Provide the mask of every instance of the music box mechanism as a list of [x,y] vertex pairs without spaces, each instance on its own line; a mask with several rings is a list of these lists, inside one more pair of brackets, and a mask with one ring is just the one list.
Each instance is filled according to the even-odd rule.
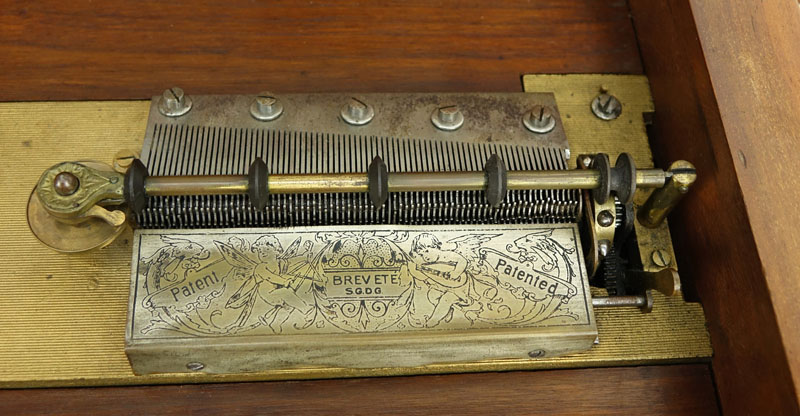
[[[257,96],[189,96],[174,87],[153,98],[142,150],[119,152],[111,165],[90,161],[60,162],[44,172],[29,198],[28,215],[31,231],[45,246],[73,254],[109,245],[128,227],[135,228],[127,350],[136,373],[201,371],[237,372],[310,365],[349,367],[403,366],[527,356],[533,359],[589,349],[597,337],[593,307],[638,307],[647,313],[653,306],[652,289],[669,296],[680,295],[680,282],[670,248],[653,251],[640,236],[667,233],[664,219],[696,180],[694,165],[677,160],[667,169],[639,168],[627,152],[611,158],[600,148],[591,153],[573,155],[552,93],[433,94],[261,94]],[[623,109],[614,96],[600,92],[587,108],[602,122],[611,124]],[[605,289],[607,294],[592,296],[589,286]],[[652,257],[655,267],[644,267],[643,260]]]

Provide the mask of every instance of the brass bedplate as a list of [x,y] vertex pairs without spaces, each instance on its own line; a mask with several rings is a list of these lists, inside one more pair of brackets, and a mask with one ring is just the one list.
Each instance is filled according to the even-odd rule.
[[[130,331],[136,330],[136,319],[133,327],[119,322],[124,313],[125,294],[123,288],[129,263],[123,257],[130,254],[131,247],[147,251],[133,267],[133,284],[131,293],[136,294],[137,277],[154,278],[164,266],[164,254],[181,245],[180,235],[191,231],[169,230],[165,238],[164,231],[138,230],[134,238],[129,231],[121,230],[122,235],[108,247],[90,254],[66,255],[47,252],[32,244],[31,234],[24,234],[24,216],[20,227],[15,245],[31,244],[24,253],[38,253],[39,265],[37,270],[47,270],[43,282],[36,283],[38,290],[30,284],[3,291],[4,296],[10,296],[24,287],[26,296],[22,296],[13,309],[17,311],[35,308],[35,299],[42,299],[42,285],[48,288],[48,309],[26,314],[15,312],[16,320],[9,320],[10,310],[5,310],[2,328],[13,331],[6,339],[15,339],[19,342],[8,344],[0,343],[0,362],[6,371],[1,382],[6,386],[143,383],[300,378],[429,373],[442,372],[496,370],[597,365],[617,365],[644,362],[667,362],[698,359],[709,356],[711,352],[704,326],[702,311],[698,305],[684,303],[679,297],[666,297],[656,293],[649,298],[643,296],[623,301],[630,303],[634,301],[647,305],[649,299],[653,301],[653,313],[644,314],[633,308],[598,309],[595,314],[591,312],[591,302],[585,290],[560,290],[570,284],[574,287],[580,287],[588,276],[577,237],[565,237],[567,231],[575,232],[576,227],[565,224],[513,225],[481,226],[481,232],[464,235],[464,226],[392,226],[364,225],[370,233],[383,232],[377,245],[383,248],[381,253],[404,258],[406,266],[416,263],[415,269],[427,274],[412,282],[428,282],[440,289],[436,290],[417,288],[418,293],[434,293],[434,301],[446,297],[437,295],[450,292],[441,290],[442,281],[436,282],[436,275],[450,276],[440,270],[426,270],[424,266],[434,264],[409,258],[424,258],[422,250],[440,249],[439,258],[447,257],[451,251],[459,252],[457,258],[470,257],[462,250],[474,250],[478,257],[497,266],[508,264],[525,256],[523,249],[532,249],[536,244],[563,247],[564,259],[548,266],[552,271],[555,264],[556,275],[570,268],[577,270],[572,281],[559,276],[551,282],[543,283],[541,295],[531,294],[530,299],[541,299],[543,295],[557,294],[561,300],[567,299],[563,305],[583,297],[586,314],[575,313],[576,307],[552,308],[563,312],[550,316],[522,313],[530,325],[532,321],[556,323],[549,329],[568,322],[585,322],[585,330],[571,332],[571,336],[582,333],[585,347],[577,348],[574,340],[560,345],[555,334],[544,338],[553,340],[550,344],[530,345],[533,338],[521,339],[518,345],[513,340],[515,331],[524,334],[526,326],[517,319],[513,325],[505,321],[505,329],[485,335],[484,345],[475,340],[475,348],[458,349],[458,341],[464,339],[447,330],[456,328],[463,324],[471,328],[476,340],[481,337],[480,332],[485,330],[496,331],[489,322],[497,322],[498,318],[509,319],[509,314],[496,312],[493,318],[487,310],[488,300],[511,299],[497,294],[505,288],[510,292],[517,288],[505,284],[498,287],[482,286],[484,299],[476,301],[481,307],[471,315],[465,313],[468,294],[452,295],[453,303],[459,303],[458,313],[453,313],[454,308],[435,308],[443,302],[429,302],[406,308],[399,300],[401,292],[391,294],[392,290],[414,283],[395,277],[394,281],[380,272],[382,297],[361,292],[360,305],[386,304],[387,299],[393,301],[390,315],[395,316],[405,313],[409,322],[416,322],[419,328],[430,327],[429,344],[408,342],[408,334],[416,331],[384,316],[383,321],[374,314],[368,319],[354,313],[352,319],[311,318],[311,308],[303,308],[313,302],[298,297],[299,302],[285,302],[283,308],[274,308],[270,313],[243,317],[242,309],[237,309],[238,316],[224,318],[229,320],[226,325],[214,320],[214,329],[223,332],[238,327],[232,323],[252,326],[265,333],[281,332],[279,343],[288,338],[313,345],[329,340],[331,345],[343,340],[334,358],[291,362],[291,355],[275,354],[272,359],[290,363],[279,370],[261,371],[265,368],[276,368],[275,361],[255,365],[258,372],[244,373],[240,371],[252,371],[252,362],[229,366],[213,365],[215,357],[198,355],[197,351],[214,351],[206,347],[177,349],[173,348],[169,351],[194,351],[194,354],[178,354],[178,358],[169,363],[159,362],[153,356],[163,355],[163,349],[152,349],[152,341],[137,343],[129,332],[129,354],[139,373],[164,372],[166,368],[170,373],[187,372],[186,374],[155,374],[133,377],[122,352],[121,328],[127,326]],[[645,78],[632,76],[530,76],[525,78],[526,91],[553,91],[561,114],[556,128],[549,131],[563,131],[569,139],[573,168],[576,155],[607,152],[613,161],[620,149],[628,152],[639,169],[639,184],[647,186],[657,172],[649,168],[652,164],[644,132],[642,113],[651,112],[652,108]],[[131,102],[127,103],[82,103],[60,104],[39,103],[4,105],[5,119],[13,123],[23,117],[23,122],[3,126],[3,136],[31,137],[31,141],[21,140],[20,158],[31,158],[25,150],[35,146],[59,142],[61,146],[70,143],[70,136],[79,143],[78,136],[88,137],[104,134],[100,147],[67,149],[60,147],[50,147],[47,159],[36,166],[31,166],[29,176],[34,177],[46,167],[47,161],[75,159],[78,155],[83,159],[109,160],[109,156],[122,148],[136,148],[134,137],[141,137],[148,103]],[[231,239],[236,233],[219,234],[220,230],[204,232],[203,249],[215,251],[203,260],[169,265],[191,271],[222,267],[221,273],[238,275],[241,284],[228,288],[226,300],[244,302],[244,293],[253,293],[253,271],[247,271],[250,263],[258,263],[258,256],[285,256],[280,262],[265,259],[265,263],[281,264],[284,272],[291,268],[296,271],[303,267],[317,267],[322,271],[320,258],[331,259],[332,248],[338,242],[362,238],[348,247],[355,258],[364,253],[353,247],[364,246],[363,230],[347,227],[326,226],[327,234],[321,236],[320,229],[280,229],[284,233],[296,233],[286,237],[259,239],[264,230],[254,230],[248,238],[243,229],[237,229],[243,237]],[[643,272],[656,271],[675,267],[668,231],[665,224],[652,228],[642,227],[637,221],[636,226],[642,262]],[[374,337],[377,328],[391,327],[398,335],[407,332],[404,336],[395,336],[396,358],[373,359],[357,354],[359,348],[334,332],[347,333],[359,328],[370,328]],[[196,292],[209,288],[215,283],[200,272],[189,288],[187,284],[167,286],[148,301],[175,302],[185,294],[189,296],[203,295]],[[348,298],[344,292],[337,295],[336,288],[321,291],[315,286],[314,277],[283,285],[272,285],[260,298],[269,300],[270,296],[276,296],[274,288],[290,288],[293,292],[286,296],[296,296],[301,285],[319,301],[320,294],[328,303]],[[624,109],[617,119],[608,121],[596,117],[588,105],[602,88],[619,99]],[[61,336],[50,338],[62,347],[49,352],[34,347],[37,342],[37,329],[47,322],[58,322],[45,326]],[[148,334],[169,333],[175,338],[180,338],[171,326],[176,322],[187,323],[186,319],[165,323],[169,319],[153,319],[154,315],[146,318],[151,324],[160,320],[162,327],[154,326],[148,329]],[[238,343],[238,347],[219,345],[213,347],[221,351],[228,347],[233,348],[228,356],[236,357],[236,348],[264,349],[263,341],[249,339]],[[114,108],[110,119],[121,123],[110,130],[109,118],[96,120],[97,109],[87,114],[87,105],[100,110]],[[600,343],[587,352],[558,357],[550,356],[588,347],[594,339],[594,315]],[[577,173],[581,175],[577,187],[593,187],[597,179],[589,169]],[[21,265],[20,269],[33,272],[31,259],[9,257],[8,263]],[[43,126],[36,127],[38,122],[48,124],[57,119],[58,113],[67,117],[55,132]],[[369,182],[370,176],[351,175],[349,184],[362,187]],[[92,326],[105,329],[82,338],[77,333],[80,327],[87,328]],[[481,276],[479,271],[471,273],[476,288],[480,286],[481,277],[497,280],[497,276]],[[663,286],[665,279],[661,279],[661,291],[674,292],[679,289],[679,284]],[[113,225],[118,219],[101,214],[91,216]],[[24,279],[19,273],[5,277],[0,284],[7,285],[15,279]],[[460,185],[474,189],[477,176],[473,175]],[[642,204],[647,198],[647,192],[640,192],[635,195],[636,204]],[[608,299],[600,289],[591,289],[596,299]],[[190,331],[207,331],[209,327],[196,326],[196,320],[190,326]],[[389,174],[389,188],[405,182],[393,180],[391,168]],[[496,355],[486,355],[487,351],[500,344],[508,350],[496,349]],[[79,284],[86,281],[86,272],[95,272],[87,286]],[[91,314],[103,310],[103,319],[90,319]],[[353,274],[337,271],[339,282]],[[363,368],[367,362],[380,363],[380,368]],[[446,338],[455,350],[439,347]],[[113,285],[113,291],[97,297],[98,289],[111,289]],[[143,267],[151,270],[150,275],[136,271]],[[393,335],[389,334],[385,339],[376,342],[389,343]],[[387,239],[393,239],[395,245],[387,249]],[[298,184],[297,178],[288,178],[293,187]],[[162,273],[164,280],[174,279],[173,275]],[[276,276],[266,269],[260,276]],[[415,351],[403,359],[399,358],[404,352]],[[69,182],[59,184],[69,192]],[[231,177],[227,186],[241,179]],[[226,261],[212,261],[213,254]],[[552,147],[558,148],[560,139],[556,138]],[[151,367],[135,364],[142,362],[152,363]],[[409,350],[409,344],[417,345],[418,350]],[[260,323],[256,316],[270,318]],[[506,173],[512,179],[514,170],[509,169]],[[70,316],[75,324],[71,327],[67,323]],[[451,361],[454,356],[459,363],[439,363]],[[314,273],[298,273],[309,278]],[[8,246],[3,248],[3,253],[10,254]],[[453,186],[453,180],[449,177],[447,186]],[[342,178],[338,177],[336,185],[342,185]],[[532,307],[520,304],[519,310]],[[62,266],[70,263],[76,266],[69,268]],[[20,179],[17,188],[25,186]],[[137,295],[132,295],[131,301],[133,305]],[[39,152],[37,157],[42,158],[45,152]],[[559,351],[558,346],[570,344]],[[363,302],[372,296],[373,302]],[[106,307],[100,307],[96,302],[102,302]],[[307,332],[301,336],[298,328]],[[493,227],[499,227],[495,233],[491,232]],[[217,239],[211,238],[212,233],[218,235]],[[21,320],[27,322],[26,326],[20,325]],[[82,296],[80,292],[88,292],[88,296]],[[667,201],[675,198],[665,195]],[[653,281],[649,286],[658,287]],[[17,214],[6,218],[18,218]],[[205,336],[206,342],[214,342]],[[342,363],[338,367],[330,363]],[[39,110],[47,108],[46,114]],[[340,247],[336,253],[343,254]],[[560,287],[556,281],[565,283]],[[36,109],[22,109],[26,106]],[[317,180],[332,178],[311,178]],[[158,192],[151,185],[151,191]],[[298,334],[287,335],[293,331]],[[158,186],[164,187],[163,181]]]

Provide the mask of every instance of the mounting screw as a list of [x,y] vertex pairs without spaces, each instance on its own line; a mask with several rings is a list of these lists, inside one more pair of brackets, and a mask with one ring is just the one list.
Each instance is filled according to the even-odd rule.
[[546,352],[545,351],[540,349],[536,349],[529,352],[528,351],[528,356],[531,358],[540,358],[544,356],[545,356]]
[[464,117],[457,105],[446,106],[440,107],[433,111],[431,116],[431,120],[434,126],[441,130],[448,131],[453,131],[458,129],[464,124]]
[[250,114],[256,119],[262,121],[271,121],[280,117],[284,109],[280,101],[271,94],[267,92],[262,92],[255,98],[250,107]]
[[186,368],[192,371],[199,371],[205,368],[204,364],[199,362],[190,362],[186,364]]
[[622,108],[621,104],[617,98],[612,95],[603,93],[594,98],[594,99],[591,103],[591,111],[599,118],[605,120],[612,120],[617,118],[621,114]]
[[178,87],[174,87],[164,91],[161,98],[160,98],[158,107],[161,114],[168,117],[179,117],[189,112],[192,107],[192,101],[190,97],[184,95],[184,91]]
[[655,266],[665,268],[671,265],[672,260],[670,254],[666,250],[660,249],[652,251],[651,258],[652,261]]
[[351,98],[342,108],[340,114],[343,120],[350,125],[360,126],[369,123],[374,117],[375,113],[373,107],[363,101],[356,98]]
[[533,133],[542,134],[548,133],[554,129],[556,122],[550,109],[540,105],[534,107],[527,113],[523,117],[523,123],[526,128]]
[[610,244],[609,240],[600,240],[598,243],[598,253],[600,257],[605,258],[607,255],[610,249]]
[[130,167],[134,160],[139,158],[139,154],[135,151],[130,149],[124,149],[117,152],[114,157],[113,162],[113,166],[114,170],[120,173],[125,173],[129,167]]
[[586,168],[590,168],[593,161],[593,157],[594,156],[585,154],[579,156],[579,160],[580,166],[578,167],[582,166]]
[[602,210],[597,216],[597,222],[600,226],[605,227],[611,226],[614,222],[614,215],[608,210]]

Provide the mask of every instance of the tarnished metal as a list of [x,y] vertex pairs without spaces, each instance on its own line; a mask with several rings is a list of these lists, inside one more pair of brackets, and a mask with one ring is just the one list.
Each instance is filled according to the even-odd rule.
[[348,124],[355,126],[361,126],[367,124],[374,118],[375,114],[374,108],[371,105],[364,101],[354,97],[349,99],[347,103],[342,108],[340,114],[341,118]]
[[[50,248],[60,252],[73,253],[82,252],[103,247],[109,244],[126,229],[124,212],[117,210],[109,210],[93,203],[78,207],[70,206],[71,210],[64,212],[64,199],[81,204],[85,201],[93,202],[95,195],[88,191],[82,196],[76,191],[66,196],[58,195],[51,180],[61,172],[70,172],[83,180],[88,184],[96,182],[103,183],[109,180],[107,176],[95,175],[94,171],[103,172],[111,172],[110,167],[94,162],[83,162],[79,167],[74,164],[61,164],[53,171],[48,171],[39,182],[40,185],[53,187],[43,192],[37,187],[29,197],[26,210],[28,227],[37,239]],[[111,195],[113,201],[121,202],[115,192],[107,193],[108,189],[101,185],[100,189],[106,196]],[[57,215],[58,209],[62,209],[61,213]]]
[[269,92],[263,92],[254,99],[250,107],[250,113],[252,117],[260,121],[272,121],[283,115],[283,106],[279,99]]
[[431,122],[438,129],[446,131],[454,131],[459,129],[464,123],[465,117],[457,105],[449,105],[438,108],[434,110],[431,116]]
[[589,349],[597,335],[588,282],[578,246],[577,225],[523,225],[445,226],[354,226],[315,228],[210,230],[137,230],[134,235],[133,264],[126,349],[134,371],[139,374],[194,371],[213,373],[264,371],[301,366],[333,366],[355,368],[372,368],[519,357],[527,357],[532,348],[540,351],[543,358]]
[[[270,174],[268,184],[271,194],[264,210],[254,210],[245,195],[153,197],[135,221],[144,228],[211,227],[252,226],[280,226],[379,223],[421,224],[440,223],[542,223],[567,222],[574,219],[579,207],[576,191],[563,189],[510,190],[500,207],[491,208],[484,197],[485,175],[482,171],[487,159],[494,153],[501,157],[509,170],[564,170],[567,166],[562,149],[524,141],[525,146],[490,142],[452,142],[447,138],[417,139],[292,132],[256,129],[232,129],[200,126],[170,127],[151,120],[153,139],[142,154],[150,174],[156,177],[178,175],[246,175],[250,164],[257,156],[263,158]],[[383,159],[388,170],[387,187],[393,191],[382,208],[374,208],[368,195],[367,169],[376,155]],[[374,121],[363,127],[368,129],[379,121],[377,115]]]
[[[34,191],[42,206],[48,213],[59,218],[70,219],[78,218],[95,205],[102,202],[103,205],[115,205],[124,202],[122,187],[122,175],[112,170],[109,166],[94,162],[64,162],[53,166],[45,171],[40,178]],[[69,174],[76,183],[76,187],[71,192],[63,194],[59,192],[59,182],[55,179],[64,174]]]
[[592,298],[592,303],[594,308],[619,307],[639,307],[643,312],[648,313],[652,311],[654,300],[652,293],[646,290],[645,294],[639,295],[606,296],[596,296]]
[[665,268],[656,272],[648,271],[629,271],[631,284],[634,291],[638,292],[642,292],[650,289],[658,291],[666,296],[677,296],[681,294],[682,288],[678,272],[672,268]]
[[618,99],[614,96],[606,93],[602,93],[593,99],[591,103],[591,109],[595,116],[603,120],[609,121],[618,118],[622,111],[622,106]]
[[168,195],[172,196],[191,195],[220,195],[243,194],[247,193],[248,189],[248,178],[244,175],[206,175],[202,176],[185,176],[163,177],[152,176],[147,178],[145,182],[145,190],[149,196],[163,196]]
[[552,131],[556,124],[555,120],[549,108],[541,106],[536,106],[523,116],[523,123],[525,127],[533,133],[542,134]]
[[183,90],[177,87],[173,87],[164,91],[162,95],[158,99],[158,110],[163,116],[170,117],[179,117],[184,115],[192,109],[193,102],[191,97],[185,95]]
[[[586,353],[533,360],[528,357],[415,367],[388,367],[369,369],[300,366],[294,369],[238,374],[181,373],[134,376],[119,341],[124,338],[125,308],[118,307],[126,302],[128,280],[118,276],[131,268],[129,232],[97,255],[75,256],[52,255],[30,237],[25,222],[11,221],[0,245],[21,255],[9,257],[2,280],[4,301],[0,303],[5,328],[11,336],[0,339],[0,360],[4,369],[0,382],[4,388],[210,382],[400,375],[652,364],[704,360],[712,354],[700,305],[655,293],[655,307],[652,315],[644,315],[634,308],[604,308],[595,310],[600,326],[599,343]],[[0,204],[0,211],[13,219],[28,196],[12,190],[29,189],[31,179],[54,160],[66,160],[78,154],[91,158],[107,160],[119,149],[135,146],[146,131],[141,121],[147,114],[149,103],[133,101],[108,102],[8,103],[4,109],[8,117],[0,118],[0,124],[9,139],[32,141],[32,149],[22,145],[7,148],[9,158],[30,160],[5,176],[12,192]],[[632,152],[639,166],[653,166],[640,113],[654,111],[645,76],[593,75],[535,75],[522,78],[530,91],[555,91],[561,113],[572,115],[564,119],[573,154],[607,152],[613,156],[622,151]],[[616,123],[606,123],[596,118],[586,107],[602,84],[623,101],[627,108]],[[661,247],[674,256],[666,224],[656,229],[638,228],[636,233],[654,233],[652,240],[638,239],[645,267],[653,267],[650,251]],[[43,328],[48,335],[48,348],[41,348]],[[175,141],[175,145],[190,148],[187,135],[183,142]],[[47,308],[42,310],[42,296],[59,302],[47,302]],[[49,152],[30,154],[37,148],[55,149]],[[51,129],[53,119],[64,129]],[[97,311],[102,309],[104,318],[97,320]],[[537,345],[530,345],[528,351],[538,351]],[[187,163],[174,159],[163,163]],[[189,196],[177,199],[189,202]],[[494,343],[501,342],[495,334]]]
[[650,196],[638,212],[640,222],[644,225],[651,228],[656,227],[661,224],[668,214],[677,204],[689,190],[690,186],[695,182],[697,176],[695,168],[690,162],[680,160],[673,163],[669,169],[670,179],[664,186],[655,190]]
[[[342,122],[342,110],[354,97],[350,94],[272,94],[283,106],[282,116],[268,123],[270,129],[285,131],[328,134],[332,136],[357,134],[364,136],[427,139],[436,139],[448,143],[495,143],[557,147],[563,151],[569,148],[560,113],[551,93],[369,93],[356,95],[357,99],[372,108],[374,116],[367,124],[355,126]],[[148,154],[156,134],[153,128],[159,125],[171,134],[179,134],[178,126],[195,126],[195,134],[200,135],[199,126],[209,128],[262,129],[266,124],[252,117],[249,110],[257,95],[193,95],[193,110],[180,117],[164,117],[158,110],[159,95],[153,98],[142,155]],[[537,105],[549,108],[556,126],[544,135],[531,132],[524,127],[521,116]],[[462,126],[456,130],[444,132],[433,125],[431,115],[443,106],[456,106],[465,117]]]

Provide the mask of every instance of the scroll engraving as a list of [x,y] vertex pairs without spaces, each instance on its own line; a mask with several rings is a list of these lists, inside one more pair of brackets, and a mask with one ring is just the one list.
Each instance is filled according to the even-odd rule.
[[584,325],[590,323],[587,289],[574,225],[467,226],[448,226],[377,228],[373,226],[329,227],[325,229],[259,230],[137,231],[138,248],[135,252],[132,337],[141,338],[319,333],[363,333],[482,328]]

